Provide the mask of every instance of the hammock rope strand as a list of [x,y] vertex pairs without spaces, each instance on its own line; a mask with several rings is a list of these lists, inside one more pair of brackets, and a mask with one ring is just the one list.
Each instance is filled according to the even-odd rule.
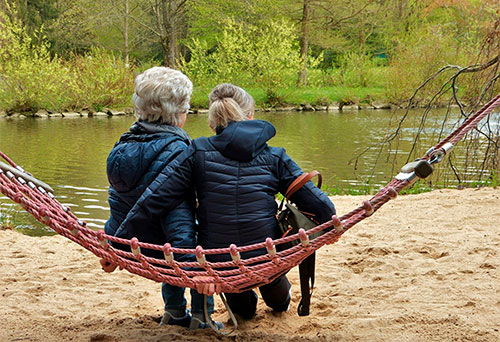
[[[120,268],[155,281],[168,283],[177,286],[194,288],[198,284],[213,282],[219,285],[222,292],[237,293],[269,283],[299,263],[324,245],[338,241],[343,234],[358,223],[377,212],[385,203],[397,197],[398,193],[418,179],[414,172],[401,174],[397,176],[371,198],[350,212],[340,217],[334,216],[330,220],[307,231],[301,230],[297,234],[274,240],[269,239],[257,244],[246,246],[238,246],[232,245],[227,248],[211,249],[204,249],[200,246],[196,249],[184,249],[141,242],[136,239],[127,240],[107,235],[102,230],[95,231],[87,227],[84,221],[78,219],[69,208],[59,203],[51,191],[30,181],[32,176],[16,165],[13,160],[0,151],[0,155],[7,163],[0,163],[0,192],[17,203],[39,221],[45,224],[61,235],[79,244],[100,258],[112,263],[117,264]],[[431,164],[440,162],[448,151],[459,141],[496,107],[500,104],[500,93],[474,114],[469,116],[462,124],[447,137],[430,149],[421,159],[429,160]],[[156,259],[143,254],[140,249],[147,249],[163,252],[165,259]],[[266,249],[268,253],[246,259],[242,258],[240,254],[258,249]],[[197,261],[183,262],[175,260],[174,254],[184,255],[188,254],[196,256]],[[219,262],[208,262],[206,256],[226,254],[229,261]],[[298,239],[302,243],[285,250],[277,251],[277,246]],[[130,252],[113,248],[110,242],[130,246]],[[313,240],[309,236],[320,231],[326,232]],[[201,275],[202,279],[192,279]]]

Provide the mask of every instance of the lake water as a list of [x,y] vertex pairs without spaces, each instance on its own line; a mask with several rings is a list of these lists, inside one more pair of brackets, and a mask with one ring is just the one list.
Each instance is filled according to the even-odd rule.
[[[106,165],[108,153],[122,133],[128,130],[135,118],[130,116],[119,117],[28,119],[0,119],[0,149],[26,170],[53,187],[60,202],[71,207],[75,214],[86,221],[90,227],[102,228],[108,216]],[[393,132],[396,123],[401,114],[383,110],[368,110],[340,113],[314,112],[257,113],[256,118],[270,121],[277,129],[277,135],[270,141],[270,145],[285,147],[289,155],[306,171],[315,169],[321,172],[328,187],[347,192],[351,189],[361,188],[368,180],[374,190],[386,184],[397,171],[392,169],[390,159],[397,154],[398,167],[405,163],[422,115],[421,111],[411,112],[399,143],[382,149],[378,147],[384,136]],[[434,118],[429,117],[430,126],[420,135],[425,147],[435,145],[442,130],[447,131],[453,128],[452,124],[441,126],[445,111],[438,111]],[[30,233],[42,235],[45,229],[31,221],[27,214],[18,211],[11,201],[3,197],[0,201],[0,214],[8,212],[16,215],[16,222],[21,222]],[[194,138],[211,135],[205,115],[190,115],[185,126],[186,131]],[[372,147],[355,162],[354,157],[368,147]]]

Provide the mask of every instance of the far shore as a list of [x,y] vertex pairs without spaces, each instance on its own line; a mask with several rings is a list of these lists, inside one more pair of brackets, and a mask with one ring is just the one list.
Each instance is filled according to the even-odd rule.
[[[362,110],[391,110],[402,109],[402,107],[389,103],[379,102],[375,102],[370,104],[363,103],[357,104],[342,104],[336,103],[328,105],[312,105],[306,104],[298,106],[270,107],[260,107],[256,108],[256,112],[330,112],[334,113],[343,112],[353,113]],[[0,110],[0,118],[26,118],[30,117],[37,118],[64,118],[87,117],[106,117],[111,116],[134,115],[134,108],[127,107],[122,109],[112,109],[104,108],[97,110],[85,109],[77,111],[55,111],[42,109],[35,112],[8,112]],[[208,108],[191,108],[188,114],[208,114]],[[415,107],[419,109],[424,107]]]

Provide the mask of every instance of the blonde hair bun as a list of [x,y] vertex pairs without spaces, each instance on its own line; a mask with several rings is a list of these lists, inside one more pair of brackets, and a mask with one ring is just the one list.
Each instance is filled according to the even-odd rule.
[[218,127],[224,128],[231,122],[247,120],[254,113],[255,102],[251,95],[241,88],[232,84],[224,83],[216,86],[209,95],[209,103],[210,103],[208,116],[209,124],[214,129]]

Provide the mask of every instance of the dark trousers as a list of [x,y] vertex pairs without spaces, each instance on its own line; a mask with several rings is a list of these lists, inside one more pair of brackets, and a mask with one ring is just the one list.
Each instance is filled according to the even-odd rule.
[[[267,306],[278,312],[283,312],[287,310],[291,299],[289,292],[291,286],[285,275],[283,275],[270,283],[259,287],[260,292],[263,299]],[[226,296],[227,302],[231,310],[245,319],[249,319],[253,317],[256,312],[258,298],[256,293],[252,290],[239,293],[227,293]]]

